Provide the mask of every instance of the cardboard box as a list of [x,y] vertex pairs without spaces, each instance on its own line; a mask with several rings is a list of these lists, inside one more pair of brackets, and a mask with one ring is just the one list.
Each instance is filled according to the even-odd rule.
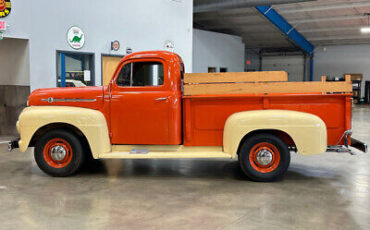
[[349,74],[344,74],[344,78],[346,75],[350,75],[351,76],[351,80],[353,81],[357,80],[358,81],[362,81],[363,77],[363,74],[360,74],[356,73],[358,74],[352,73],[353,74],[347,73]]

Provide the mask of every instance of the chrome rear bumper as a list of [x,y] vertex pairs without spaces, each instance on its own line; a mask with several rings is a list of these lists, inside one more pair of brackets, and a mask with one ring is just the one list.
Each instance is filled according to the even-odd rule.
[[353,155],[356,155],[352,148],[356,149],[364,153],[367,153],[368,149],[367,144],[356,139],[351,137],[350,140],[351,145],[348,145],[348,139],[345,139],[345,145],[340,145],[328,146],[327,151],[334,152],[347,152]]
[[367,144],[356,139],[351,137],[351,142],[350,146],[359,150],[365,153],[367,153],[368,149],[368,148]]

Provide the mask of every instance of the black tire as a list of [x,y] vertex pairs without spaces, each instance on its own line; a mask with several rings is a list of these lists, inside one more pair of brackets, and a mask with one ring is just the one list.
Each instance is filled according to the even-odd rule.
[[[267,134],[257,134],[246,139],[242,145],[240,149],[239,156],[239,160],[241,167],[243,171],[251,180],[259,182],[268,182],[275,181],[279,179],[284,175],[288,168],[290,163],[290,152],[287,145],[278,137],[274,135],[265,133]],[[273,159],[270,165],[258,165],[257,161],[254,161],[256,155],[255,152],[259,149],[266,149],[264,145],[268,147],[269,146],[274,150]],[[261,147],[256,150],[260,145]],[[280,155],[277,157],[277,153]],[[276,159],[280,158],[280,160]]]
[[[40,169],[47,174],[52,176],[59,177],[64,177],[72,175],[77,172],[77,170],[81,168],[85,160],[85,154],[84,149],[80,141],[77,136],[72,133],[62,129],[57,129],[48,132],[39,138],[35,145],[34,154],[35,160]],[[58,166],[58,162],[51,162],[51,158],[47,153],[45,159],[44,149],[48,148],[50,141],[52,144],[54,140],[59,140],[64,141],[60,143],[67,145],[71,151],[70,150],[69,160]],[[46,153],[49,152],[45,149]]]

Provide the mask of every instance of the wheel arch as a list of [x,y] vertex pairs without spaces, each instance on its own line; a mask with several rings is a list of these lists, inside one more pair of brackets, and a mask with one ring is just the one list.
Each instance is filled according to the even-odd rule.
[[53,123],[50,123],[45,125],[41,127],[35,132],[31,138],[30,142],[28,146],[29,147],[34,147],[36,142],[40,137],[46,133],[51,130],[59,129],[63,129],[72,133],[81,138],[83,143],[82,142],[83,146],[87,146],[89,151],[91,151],[91,148],[89,143],[85,135],[80,129],[73,125],[67,123],[61,122],[57,122]]
[[271,134],[276,136],[282,140],[288,147],[296,147],[295,144],[295,143],[291,136],[287,133],[281,130],[273,129],[258,129],[260,130],[255,130],[251,131],[244,136],[241,140],[237,149],[237,155],[239,155],[241,146],[242,146],[245,141],[249,138],[255,135],[262,134]]

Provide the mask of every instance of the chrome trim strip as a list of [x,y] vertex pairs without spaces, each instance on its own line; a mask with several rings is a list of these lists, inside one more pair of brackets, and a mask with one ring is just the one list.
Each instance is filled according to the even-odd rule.
[[97,100],[95,99],[90,99],[74,98],[70,98],[62,99],[49,97],[49,98],[45,99],[47,98],[41,99],[41,101],[50,102],[48,103],[59,102],[94,102]]

